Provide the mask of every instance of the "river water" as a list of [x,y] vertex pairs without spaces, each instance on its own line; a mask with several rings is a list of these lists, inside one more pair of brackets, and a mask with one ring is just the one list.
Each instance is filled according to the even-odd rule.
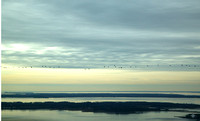
[[10,111],[12,110],[3,110],[2,113],[2,121],[190,121],[190,120],[177,117],[175,116],[183,116],[187,114],[187,112],[151,112],[135,114],[122,114],[118,115],[114,114],[98,113],[87,112],[75,111],[65,111],[45,110],[38,110],[34,111],[26,110],[27,111],[16,110]]
[[155,102],[164,102],[179,103],[196,104],[200,104],[200,98],[158,98],[140,97],[71,97],[69,98],[2,98],[2,102],[44,102],[48,101],[57,102],[65,101],[74,102],[111,102],[109,101],[118,102],[134,101],[138,101]]

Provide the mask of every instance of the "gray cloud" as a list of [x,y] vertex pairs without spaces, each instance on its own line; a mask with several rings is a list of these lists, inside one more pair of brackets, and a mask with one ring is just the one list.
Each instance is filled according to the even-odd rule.
[[[32,64],[36,66],[39,65],[62,65],[68,67],[79,67],[88,66],[101,67],[104,65],[118,64],[119,65],[144,64],[158,64],[156,63],[167,64],[173,63],[182,64],[199,64],[200,38],[200,9],[198,0],[189,1],[185,0],[165,1],[160,0],[144,1],[143,0],[139,1],[129,0],[125,1],[121,0],[108,0],[104,1],[90,0],[55,0],[28,0],[22,0],[18,1],[12,0],[2,0],[2,45],[6,48],[2,50],[2,63],[21,65],[28,65]],[[25,50],[23,52],[13,48],[13,44],[18,44],[29,47]]]

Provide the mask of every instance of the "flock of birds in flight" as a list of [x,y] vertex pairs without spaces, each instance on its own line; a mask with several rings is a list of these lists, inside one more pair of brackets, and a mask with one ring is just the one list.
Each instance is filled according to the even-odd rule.
[[[114,65],[110,66],[106,66],[100,67],[105,69],[108,68],[106,69],[110,68],[119,69],[131,68],[129,69],[134,68],[150,68],[155,67],[159,68],[160,66],[160,68],[165,67],[183,67],[196,68],[200,67],[200,65],[193,65],[181,64],[177,65],[179,64],[173,65],[162,65],[156,64],[158,65],[142,65],[126,66],[118,66]],[[5,69],[8,68],[25,68],[23,69],[30,68],[48,68],[50,69],[61,68],[63,69],[68,67],[54,66],[36,66],[38,67],[31,66],[27,66],[15,67],[1,66],[1,67]],[[83,69],[88,70],[92,68],[87,68],[89,67],[85,68],[83,66]]]

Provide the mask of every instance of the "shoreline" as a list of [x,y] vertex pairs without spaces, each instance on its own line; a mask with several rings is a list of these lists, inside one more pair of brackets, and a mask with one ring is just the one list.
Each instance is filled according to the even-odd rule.
[[[64,110],[77,111],[88,112],[101,113],[120,114],[130,114],[140,112],[160,111],[188,111],[185,109],[200,109],[200,105],[194,104],[187,104],[171,103],[151,102],[85,102],[81,103],[67,102],[36,102],[32,103],[14,102],[2,102],[2,110]],[[175,109],[179,109],[180,110],[175,110]]]
[[135,94],[131,93],[24,93],[20,94],[21,93],[17,94],[1,94],[2,98],[56,98],[73,97],[148,97],[165,98],[200,98],[200,95],[190,95],[174,94],[155,94],[141,93],[143,94],[139,93],[133,93]]

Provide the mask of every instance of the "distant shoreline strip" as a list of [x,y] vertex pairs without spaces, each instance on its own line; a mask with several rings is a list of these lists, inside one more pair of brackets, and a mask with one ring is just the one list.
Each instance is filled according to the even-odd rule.
[[139,93],[140,94],[136,93],[132,94],[134,93],[19,93],[17,94],[2,94],[2,98],[57,98],[74,97],[148,97],[165,98],[200,98],[200,95],[190,95],[174,94],[149,94],[141,93],[143,94]]

